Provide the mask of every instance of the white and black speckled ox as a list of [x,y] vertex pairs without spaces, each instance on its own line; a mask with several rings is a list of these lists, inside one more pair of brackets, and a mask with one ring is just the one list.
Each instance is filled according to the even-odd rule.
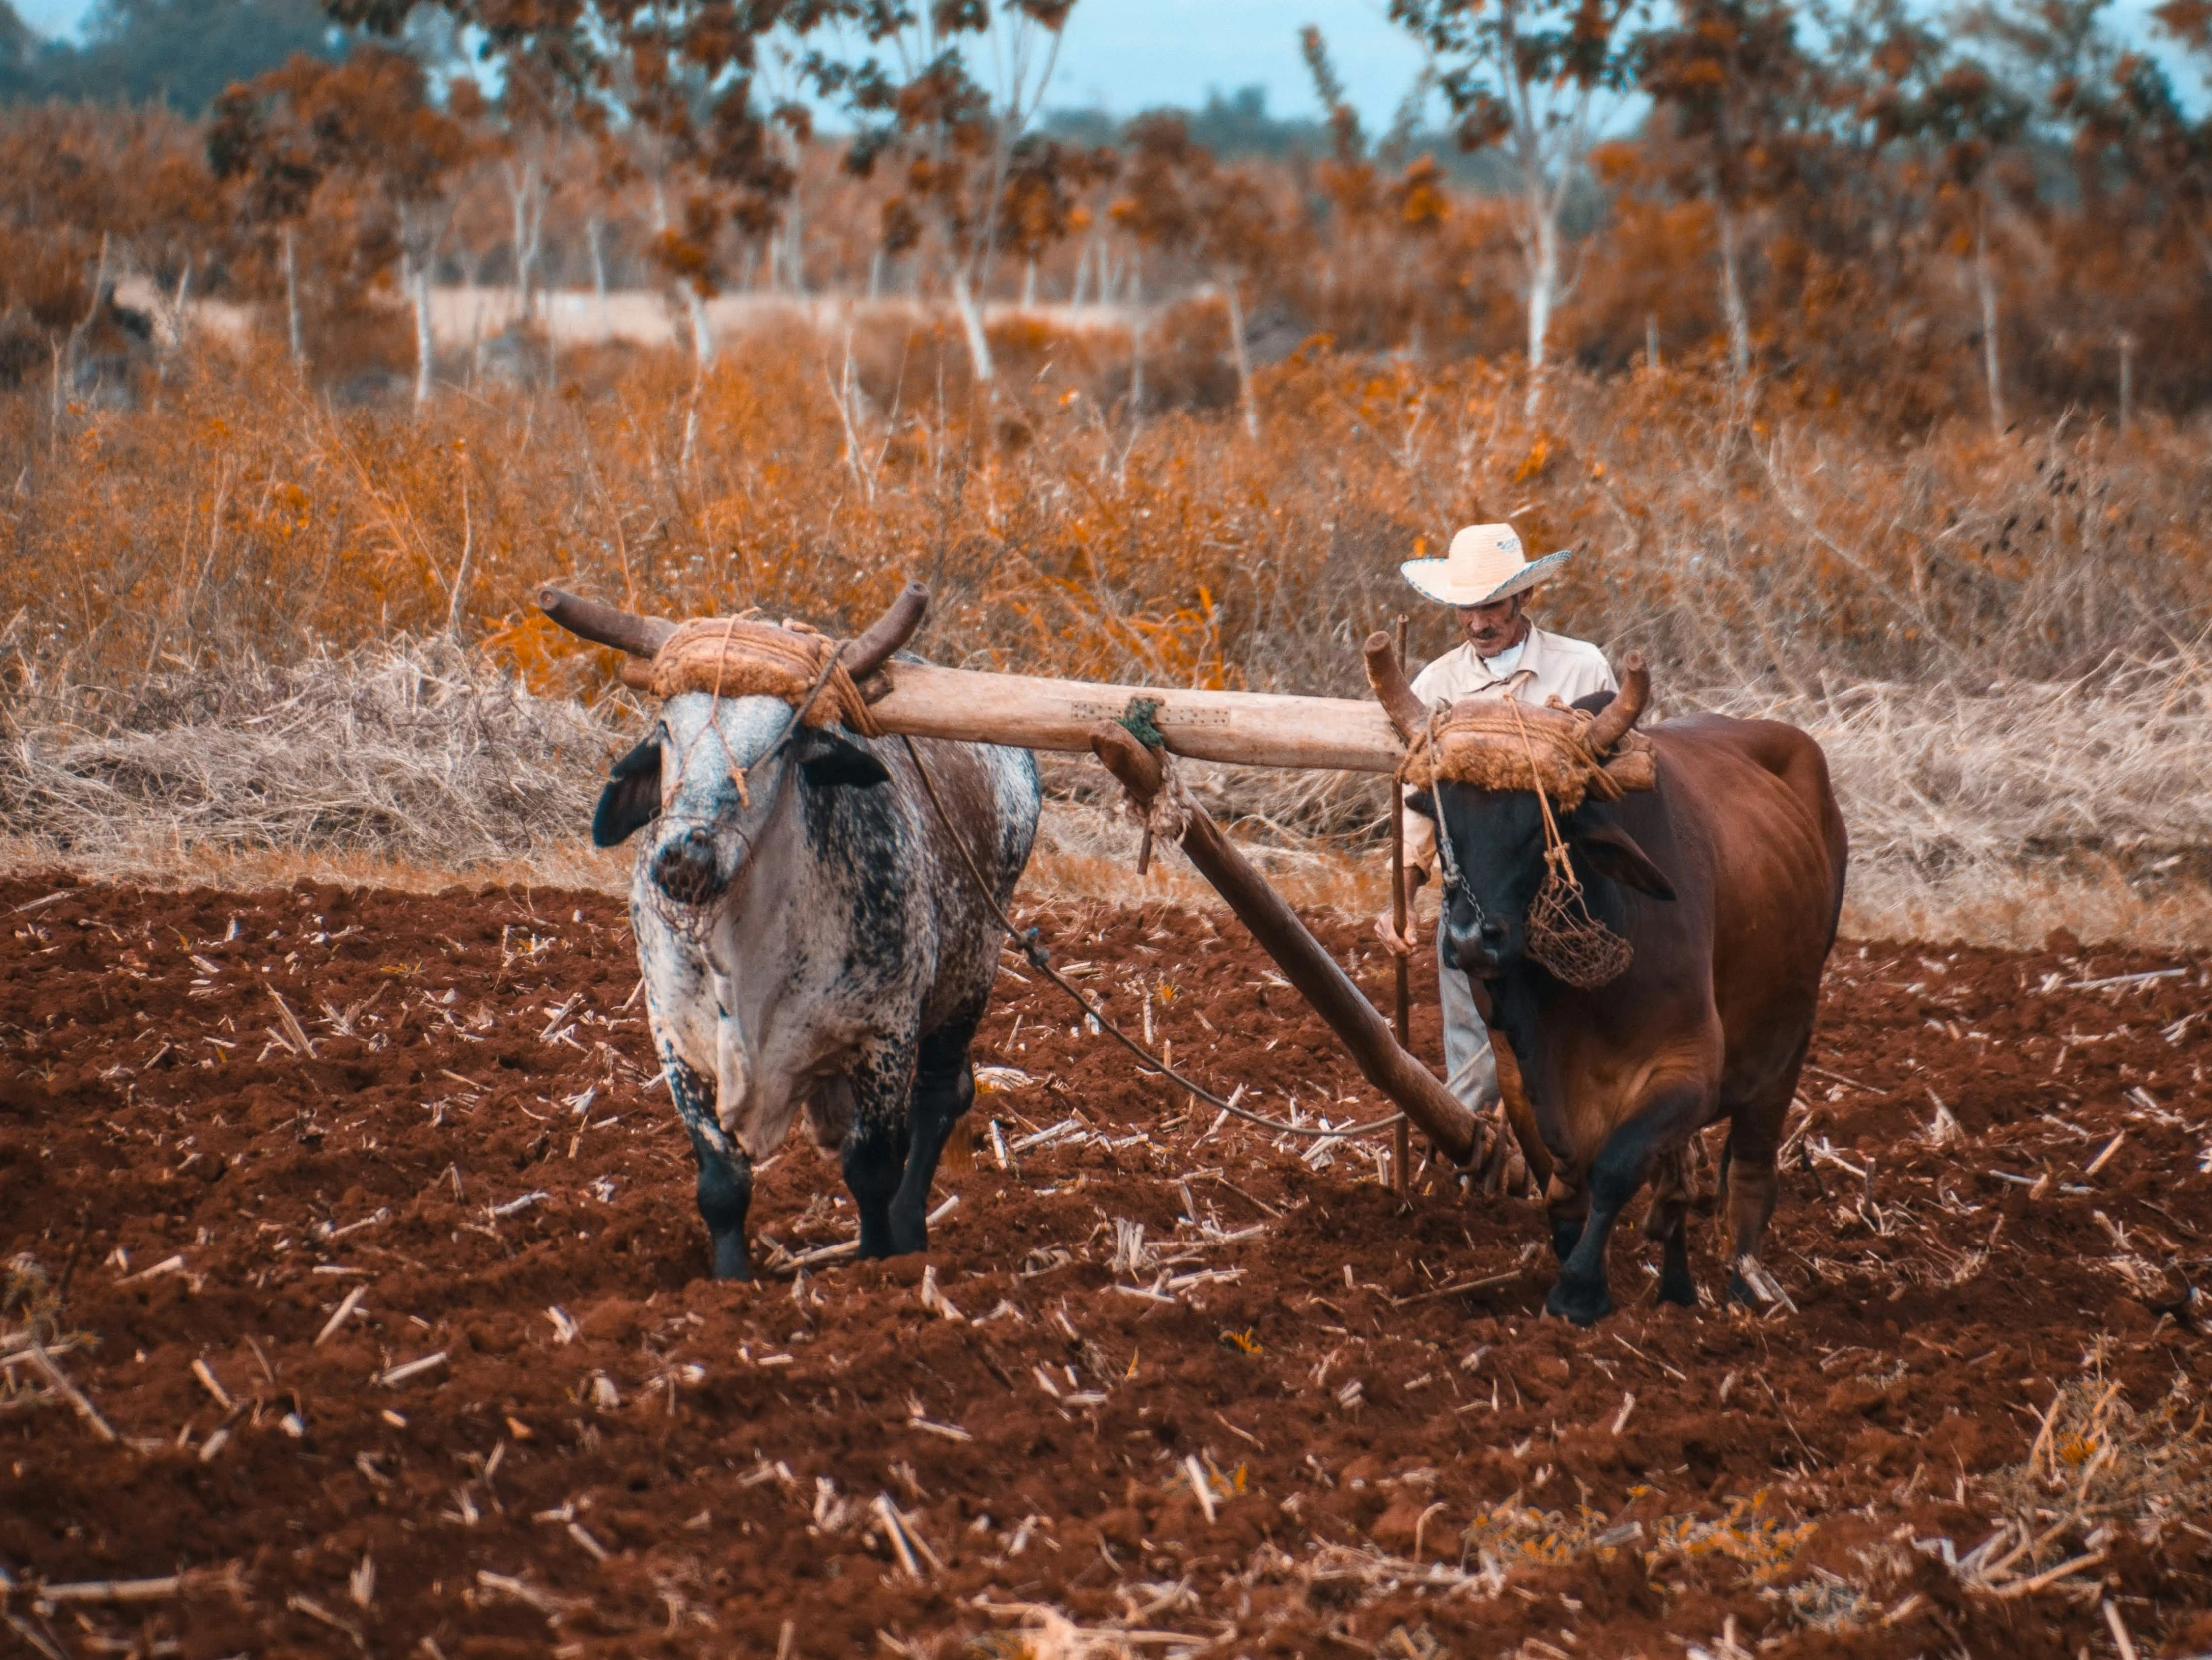
[[[715,1278],[750,1278],[745,1229],[754,1163],[778,1149],[802,1109],[820,1146],[837,1148],[859,1214],[861,1257],[881,1257],[926,1249],[928,1192],[945,1139],[974,1096],[970,1049],[996,974],[1001,931],[927,796],[904,744],[791,725],[793,709],[779,697],[671,696],[653,734],[616,764],[594,820],[594,841],[609,847],[642,830],[631,905],[654,1041],[698,1162],[698,1206],[711,1238]],[[1034,760],[1027,751],[922,738],[916,744],[954,826],[1003,907],[1031,853],[1041,798]],[[847,650],[867,671],[890,652],[869,650],[880,628]]]

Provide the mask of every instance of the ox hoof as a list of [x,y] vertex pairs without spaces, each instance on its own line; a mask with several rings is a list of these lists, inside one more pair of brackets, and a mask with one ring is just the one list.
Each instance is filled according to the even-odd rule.
[[711,1272],[714,1280],[721,1281],[749,1281],[753,1278],[745,1242],[740,1238],[734,1240],[716,1241],[713,1247]]
[[1699,1302],[1695,1284],[1686,1276],[1678,1282],[1671,1282],[1663,1274],[1657,1294],[1657,1299],[1660,1303],[1695,1309]]
[[1577,1286],[1563,1280],[1554,1285],[1546,1300],[1546,1312],[1556,1317],[1562,1317],[1579,1326],[1591,1326],[1613,1311],[1613,1302],[1605,1285]]
[[1553,1219],[1550,1225],[1551,1245],[1556,1261],[1563,1262],[1571,1255],[1581,1238],[1585,1226],[1584,1219],[1577,1217],[1564,1219]]

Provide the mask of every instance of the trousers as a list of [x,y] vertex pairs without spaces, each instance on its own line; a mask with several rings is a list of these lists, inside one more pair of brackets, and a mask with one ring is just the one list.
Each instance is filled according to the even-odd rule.
[[1448,961],[1444,955],[1443,930],[1438,927],[1438,967],[1448,1091],[1475,1112],[1485,1111],[1500,1099],[1496,1065],[1486,1027],[1477,1008],[1466,972]]

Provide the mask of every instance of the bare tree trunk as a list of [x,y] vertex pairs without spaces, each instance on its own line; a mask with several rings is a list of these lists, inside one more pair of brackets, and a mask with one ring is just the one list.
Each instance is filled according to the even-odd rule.
[[1648,312],[1646,320],[1646,369],[1655,373],[1661,368],[1658,327],[1655,313]]
[[716,356],[717,348],[704,298],[693,284],[685,283],[682,287],[691,331],[696,367],[702,375]]
[[971,360],[973,375],[977,382],[987,384],[994,380],[995,371],[980,311],[969,284],[965,269],[955,271],[953,279],[954,297]]
[[473,537],[468,478],[464,473],[461,483],[462,502],[464,518],[464,538],[463,547],[450,592],[446,628],[448,637],[456,646],[463,643],[461,627],[465,594],[472,571],[473,551]]
[[1993,433],[2001,437],[2007,426],[2002,391],[2000,354],[1998,334],[1999,318],[1996,287],[1988,249],[1985,199],[1977,215],[1976,238],[1976,276],[1979,295],[1984,346],[1985,376]]
[[1534,245],[1530,263],[1527,320],[1527,356],[1529,375],[1526,410],[1531,415],[1540,408],[1549,328],[1559,283],[1559,230],[1556,213],[1540,185],[1528,192],[1527,210],[1531,218],[1531,240]]
[[282,255],[285,286],[288,343],[290,360],[296,373],[303,372],[305,365],[296,265],[295,229],[287,224],[282,233]]
[[1132,426],[1140,419],[1144,396],[1143,322],[1140,316],[1131,323],[1132,371],[1131,375],[1130,412]]
[[1223,278],[1235,365],[1238,376],[1240,401],[1247,437],[1256,442],[1259,436],[1259,426],[1250,361],[1236,279],[1233,273]]
[[1737,227],[1733,209],[1718,189],[1712,192],[1721,256],[1722,306],[1728,334],[1731,374],[1740,381],[1748,374],[1751,356],[1747,314],[1742,292]]
[[2122,331],[2118,337],[2119,361],[2119,431],[2124,438],[2130,432],[2132,420],[2133,389],[2133,369],[2135,338],[2131,332]]
[[417,356],[414,401],[418,408],[426,406],[432,398],[434,361],[431,304],[431,260],[425,256],[409,256],[411,284],[414,302],[416,347]]
[[510,162],[503,171],[508,191],[512,221],[512,241],[513,277],[516,300],[516,320],[526,322],[529,316],[529,236],[527,199],[531,184],[532,167],[526,163],[519,173]]
[[1090,247],[1088,242],[1079,252],[1072,283],[1070,298],[1071,307],[1079,307],[1083,304],[1090,257]]
[[170,350],[181,348],[184,343],[187,325],[186,320],[193,261],[188,256],[180,272],[176,289],[171,301],[170,338]]
[[108,295],[111,244],[109,234],[103,231],[93,280],[91,298],[85,315],[73,326],[68,335],[63,360],[71,385],[75,384],[79,356],[84,339],[99,315]]
[[711,325],[704,298],[693,284],[685,283],[683,287],[691,328],[695,362],[694,380],[688,400],[684,432],[679,462],[679,470],[688,470],[692,465],[699,428],[699,410],[705,382],[716,351]]
[[1037,263],[1034,254],[1026,260],[1021,300],[1022,309],[1028,310],[1034,307],[1036,300]]

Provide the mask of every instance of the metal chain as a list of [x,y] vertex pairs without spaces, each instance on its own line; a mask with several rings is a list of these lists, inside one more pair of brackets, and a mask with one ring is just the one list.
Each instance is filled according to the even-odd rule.
[[1479,931],[1487,918],[1478,897],[1464,880],[1449,833],[1444,808],[1444,779],[1436,772],[1436,763],[1442,755],[1435,735],[1444,711],[1434,708],[1431,715],[1429,746],[1431,758],[1431,802],[1435,810],[1438,859],[1442,882],[1440,896],[1444,909],[1440,909],[1438,923],[1439,934],[1443,933],[1449,904],[1454,893],[1464,898],[1473,913],[1475,930]]

